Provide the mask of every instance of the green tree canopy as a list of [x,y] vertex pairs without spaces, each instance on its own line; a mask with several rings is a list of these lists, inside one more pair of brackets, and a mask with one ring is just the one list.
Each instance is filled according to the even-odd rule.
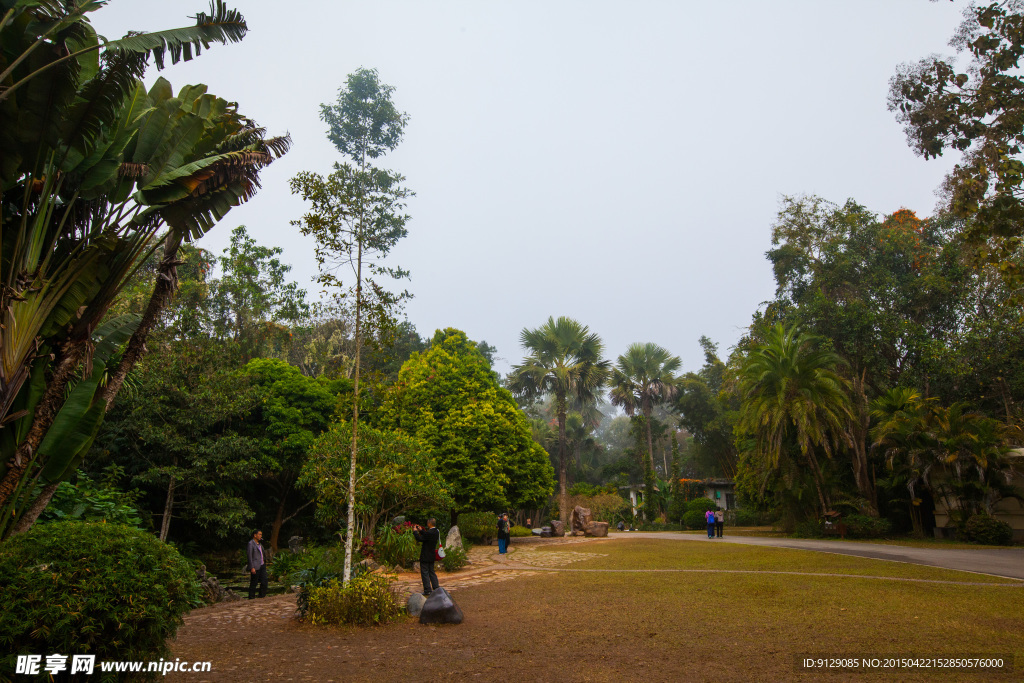
[[429,449],[439,472],[450,485],[455,502],[455,512],[529,506],[547,498],[553,490],[553,470],[543,449],[532,440],[529,419],[519,408],[511,393],[502,387],[475,343],[459,330],[449,328],[435,333],[428,351],[413,354],[400,371],[398,381],[387,394],[377,417],[382,427],[401,430],[421,440]]

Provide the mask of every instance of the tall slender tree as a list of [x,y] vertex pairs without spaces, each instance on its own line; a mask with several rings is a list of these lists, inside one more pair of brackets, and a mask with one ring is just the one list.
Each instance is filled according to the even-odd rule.
[[610,363],[603,358],[603,343],[598,335],[590,332],[588,327],[571,318],[563,316],[557,319],[550,317],[546,323],[535,329],[524,328],[519,339],[529,353],[519,365],[514,366],[509,379],[509,388],[522,399],[536,399],[544,395],[553,395],[558,421],[558,445],[560,516],[564,524],[568,518],[568,493],[567,478],[568,460],[566,426],[567,415],[573,396],[584,405],[595,403],[607,380]]
[[[316,239],[316,255],[320,270],[318,280],[323,286],[342,289],[353,299],[354,323],[353,407],[350,452],[348,518],[345,544],[344,583],[350,580],[355,526],[355,515],[361,357],[366,325],[381,335],[396,326],[394,314],[409,293],[393,294],[375,279],[380,277],[401,278],[409,274],[404,270],[383,265],[383,260],[400,239],[406,236],[409,216],[403,213],[406,199],[413,194],[401,185],[406,179],[398,173],[378,168],[370,162],[397,148],[408,117],[397,109],[391,99],[394,87],[380,83],[376,69],[360,69],[349,76],[335,103],[321,105],[321,118],[329,125],[328,138],[349,161],[335,164],[333,173],[325,178],[317,173],[303,172],[291,179],[292,191],[313,204],[311,211],[292,223]],[[351,269],[351,285],[345,285],[339,273]]]

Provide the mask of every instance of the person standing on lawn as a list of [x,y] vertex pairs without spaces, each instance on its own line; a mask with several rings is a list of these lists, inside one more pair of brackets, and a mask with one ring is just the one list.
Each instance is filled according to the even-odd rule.
[[498,520],[497,527],[497,535],[499,546],[499,554],[506,554],[508,545],[510,538],[510,526],[507,513],[502,513]]
[[255,530],[248,544],[247,551],[247,568],[250,572],[250,581],[248,597],[250,600],[255,599],[257,582],[260,588],[259,598],[265,598],[267,593],[268,583],[264,553],[260,542],[262,538],[262,530]]
[[724,513],[720,508],[714,512],[716,534],[717,538],[723,538],[724,517]]
[[715,524],[715,513],[710,510],[706,510],[705,517],[707,526],[707,530],[708,538],[714,538]]
[[427,529],[417,524],[413,530],[414,538],[421,543],[420,561],[420,570],[424,596],[429,596],[431,592],[439,586],[437,576],[434,569],[436,557],[436,550],[440,542],[440,533],[436,526],[436,519],[431,518],[427,520]]

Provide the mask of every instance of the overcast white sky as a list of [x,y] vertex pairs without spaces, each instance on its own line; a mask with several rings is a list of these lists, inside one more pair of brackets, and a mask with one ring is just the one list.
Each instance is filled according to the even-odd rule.
[[[383,164],[406,175],[411,190],[409,234],[390,261],[411,270],[409,318],[423,335],[450,325],[497,346],[501,373],[522,357],[518,333],[555,315],[573,316],[601,335],[612,360],[632,342],[655,341],[681,356],[687,372],[703,363],[697,340],[704,333],[727,348],[736,341],[759,303],[773,296],[773,279],[764,254],[781,194],[813,193],[840,202],[851,196],[882,215],[904,207],[929,216],[936,202],[934,191],[953,159],[926,162],[912,153],[886,103],[888,83],[898,64],[953,50],[947,44],[967,3],[919,0],[548,1],[470,2],[309,0],[288,4],[266,0],[235,0],[251,30],[240,45],[214,46],[199,59],[163,71],[175,87],[202,81],[274,133],[291,132],[293,151],[264,172],[264,188],[253,201],[235,210],[198,244],[220,255],[232,227],[243,223],[261,244],[282,247],[295,279],[315,292],[313,246],[289,225],[305,208],[288,190],[288,179],[301,170],[327,172],[339,156],[327,139],[318,104],[333,101],[349,73],[360,67],[376,67],[410,120],[403,143]],[[128,30],[156,30],[190,24],[188,16],[206,8],[201,0],[115,0],[92,17],[99,32],[113,39]]]

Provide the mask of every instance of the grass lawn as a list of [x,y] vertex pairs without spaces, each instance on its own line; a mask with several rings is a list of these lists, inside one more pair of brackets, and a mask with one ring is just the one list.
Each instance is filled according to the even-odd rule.
[[[516,579],[462,589],[453,594],[467,616],[462,626],[420,626],[413,618],[378,628],[317,628],[278,617],[261,622],[245,616],[234,623],[215,612],[205,620],[189,620],[172,646],[174,658],[213,660],[217,680],[276,680],[397,681],[432,678],[436,680],[593,681],[906,680],[910,681],[1019,680],[1024,669],[1024,589],[1019,583],[934,568],[784,549],[690,543],[653,539],[619,539],[568,545],[552,545],[532,552],[605,554],[563,566],[564,571],[539,571]],[[796,656],[963,656],[996,653],[1016,658],[1016,671],[971,673],[961,670],[908,670],[884,673],[797,671]],[[858,578],[757,574],[610,571],[609,569],[736,569],[857,574]],[[960,583],[918,583],[873,579],[866,576],[909,576]],[[1010,585],[975,586],[978,581]],[[528,560],[526,552],[512,559]]]

